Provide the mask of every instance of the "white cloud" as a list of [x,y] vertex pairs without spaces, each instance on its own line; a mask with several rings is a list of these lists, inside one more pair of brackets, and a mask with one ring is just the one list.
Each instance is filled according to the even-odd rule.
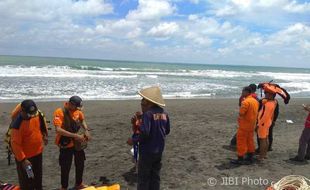
[[134,20],[154,20],[159,19],[162,17],[164,17],[170,15],[175,11],[175,7],[174,7],[170,4],[168,0],[139,0],[139,4],[136,10],[134,10],[130,11],[126,17],[127,19]]
[[252,4],[252,1],[250,0],[231,0],[232,3],[240,8],[245,9],[249,8]]
[[[240,64],[263,63],[273,65],[283,64],[288,66],[293,59],[297,57],[304,63],[309,62],[310,48],[310,27],[307,18],[309,3],[299,3],[297,1],[285,0],[208,0],[210,7],[206,6],[206,12],[193,12],[189,15],[182,12],[187,7],[178,7],[184,3],[197,3],[203,7],[207,1],[189,0],[137,0],[138,6],[129,11],[126,16],[114,11],[110,0],[26,0],[22,1],[14,0],[0,0],[0,54],[16,54],[50,56],[68,56],[96,58],[125,59],[156,61],[162,61],[211,63]],[[122,6],[126,6],[132,2],[123,0]],[[108,18],[100,15],[115,13]]]
[[285,6],[284,5],[284,10],[289,11],[287,12],[299,13],[303,13],[308,12],[309,14],[310,10],[310,3],[308,2],[302,3],[304,4],[299,4],[295,1],[293,1],[291,2]]
[[136,37],[141,34],[141,29],[139,26],[139,22],[127,20],[125,19],[122,19],[118,20],[105,20],[97,24],[96,28],[96,32],[99,34],[112,36],[118,38],[123,38],[127,36],[129,38],[133,38],[135,35]]
[[87,1],[79,1],[73,2],[72,7],[72,13],[75,13],[81,15],[99,15],[103,14],[112,13],[113,9],[113,7],[109,4],[105,4],[103,0],[89,0]]
[[224,7],[215,11],[215,15],[219,17],[225,16],[229,16],[237,14],[236,13],[236,8],[235,10],[232,6],[228,6],[228,5]]
[[206,36],[200,35],[196,33],[188,32],[185,36],[186,39],[189,39],[194,46],[198,45],[201,46],[210,46],[212,44],[212,40],[210,39]]
[[172,35],[178,31],[179,30],[179,26],[175,22],[172,22],[168,23],[161,23],[157,26],[152,27],[147,33],[147,34],[151,36],[163,38],[168,37]]
[[305,25],[301,23],[296,23],[296,24],[288,26],[287,28],[276,33],[270,36],[267,42],[265,43],[268,45],[278,45],[276,46],[285,45],[295,45],[300,43],[300,41],[302,41],[306,39],[309,39],[310,41],[310,27]]
[[188,20],[193,21],[200,19],[199,18],[199,16],[197,15],[192,14],[188,16]]
[[3,19],[7,18],[17,20],[31,20],[48,21],[68,19],[72,19],[73,17],[90,16],[97,16],[102,15],[109,14],[113,12],[113,8],[111,4],[107,3],[103,0],[91,0],[83,1],[61,0],[25,0],[21,1],[15,0],[2,0],[0,3],[0,15]]
[[146,44],[142,41],[134,41],[133,44],[136,48],[137,47],[141,48],[146,46]]
[[126,37],[130,39],[133,38],[137,38],[141,35],[142,31],[142,29],[140,28],[135,28],[135,29],[129,32],[128,32],[126,36],[128,36]]
[[305,40],[303,41],[301,41],[300,45],[303,49],[309,53],[310,53],[310,39],[309,41]]

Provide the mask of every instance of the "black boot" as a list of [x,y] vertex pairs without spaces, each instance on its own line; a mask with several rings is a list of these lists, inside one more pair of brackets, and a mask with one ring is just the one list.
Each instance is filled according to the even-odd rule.
[[307,162],[307,160],[299,158],[300,157],[296,156],[294,157],[289,159],[289,160],[297,162]]
[[231,160],[230,163],[232,164],[239,165],[243,165],[244,164],[244,160],[243,156],[238,156],[238,159],[234,160]]
[[247,153],[247,155],[245,159],[245,163],[244,164],[248,165],[253,164],[254,161],[253,158],[254,153]]

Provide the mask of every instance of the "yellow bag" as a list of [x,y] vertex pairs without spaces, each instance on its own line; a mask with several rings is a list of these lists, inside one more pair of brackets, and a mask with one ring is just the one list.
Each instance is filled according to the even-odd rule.
[[120,185],[118,184],[113,184],[115,185],[107,186],[98,187],[90,186],[81,190],[120,190]]

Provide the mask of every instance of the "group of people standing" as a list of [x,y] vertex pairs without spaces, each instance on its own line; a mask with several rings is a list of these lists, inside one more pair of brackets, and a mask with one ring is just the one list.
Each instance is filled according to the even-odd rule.
[[[11,133],[10,144],[12,151],[15,156],[20,189],[23,190],[42,190],[42,157],[44,146],[46,146],[48,142],[47,124],[44,115],[38,108],[36,104],[33,100],[25,100],[16,106],[11,115],[12,119],[10,127]],[[56,137],[55,142],[59,149],[59,162],[61,173],[61,190],[66,190],[68,187],[69,174],[73,157],[74,157],[76,177],[75,189],[81,189],[86,187],[82,179],[84,169],[85,153],[81,145],[90,139],[90,136],[83,112],[81,111],[82,105],[82,99],[78,96],[72,96],[67,103],[66,101],[63,108],[59,108],[54,112],[53,121],[56,131]],[[83,134],[79,134],[80,128],[83,128]]]
[[[160,88],[156,86],[144,89],[138,92],[142,98],[141,103],[141,111],[138,111],[132,119],[133,130],[134,134],[127,141],[128,144],[134,146],[134,154],[138,170],[138,179],[137,190],[160,190],[160,175],[162,154],[165,146],[165,138],[170,132],[170,122],[168,114],[163,108],[165,104]],[[44,115],[38,108],[36,104],[33,100],[23,100],[11,113],[12,121],[10,126],[11,134],[10,146],[15,157],[20,189],[25,190],[42,190],[42,155],[44,147],[48,142],[48,133],[46,121]],[[266,85],[260,86],[264,91],[265,97],[259,101],[255,93],[257,85],[253,84],[242,89],[242,94],[240,98],[239,107],[238,128],[237,133],[230,143],[236,143],[238,159],[230,161],[234,164],[240,165],[253,163],[255,151],[254,135],[256,131],[259,146],[256,150],[259,154],[257,160],[262,161],[267,158],[267,150],[272,151],[272,133],[279,111],[279,106],[275,97],[277,93]],[[84,163],[86,159],[84,150],[91,137],[82,109],[83,105],[82,99],[78,96],[72,96],[62,107],[55,110],[53,117],[53,123],[55,127],[56,135],[55,143],[59,148],[59,164],[61,172],[60,180],[61,184],[60,190],[67,190],[69,185],[68,180],[73,158],[75,163],[75,189],[82,189],[88,186],[83,181]],[[298,155],[290,160],[297,161],[302,161],[310,159],[310,107],[304,105],[304,109],[309,112],[305,125],[305,128],[300,138]]]
[[[265,97],[259,101],[255,92],[256,90],[256,84],[252,84],[242,89],[242,94],[239,100],[239,104],[240,108],[239,110],[238,125],[239,125],[236,136],[236,140],[231,140],[232,145],[236,141],[238,160],[232,160],[233,164],[252,164],[255,152],[254,134],[257,133],[259,148],[255,151],[259,153],[258,160],[263,161],[266,157],[268,149],[271,150],[271,146],[272,141],[267,142],[268,136],[272,135],[272,127],[274,124],[278,115],[278,103],[275,99],[276,93],[265,88],[264,91]],[[273,139],[270,136],[269,139]]]
[[[160,88],[156,86],[141,90],[138,94],[142,96],[141,105],[141,122],[139,125],[139,132],[134,137],[129,139],[127,143],[138,145],[138,154],[139,158],[138,167],[138,181],[137,190],[143,190],[153,189],[160,190],[160,176],[162,152],[164,151],[165,141],[165,137],[170,133],[170,123],[168,114],[162,109],[165,105]],[[48,142],[47,124],[44,116],[33,100],[25,100],[16,106],[11,115],[12,121],[10,126],[11,134],[10,145],[16,161],[20,190],[42,190],[42,155],[44,147]],[[56,109],[53,116],[53,122],[56,132],[55,144],[59,147],[59,164],[61,172],[60,180],[61,184],[60,190],[68,190],[69,173],[71,168],[73,157],[75,165],[75,190],[82,189],[88,187],[83,182],[84,163],[86,159],[84,150],[91,137],[82,109],[83,105],[82,99],[78,96],[72,96],[69,101],[65,102],[63,108]]]
[[[278,93],[283,98],[285,103],[287,104],[290,98],[288,93],[277,85],[269,83],[262,83],[258,86],[264,91],[264,98],[258,99],[256,93],[257,86],[253,84],[243,88],[239,101],[239,107],[238,127],[236,135],[231,139],[230,146],[235,147],[236,146],[238,158],[231,161],[232,164],[241,165],[248,165],[254,163],[254,157],[255,153],[258,154],[257,160],[262,163],[267,157],[267,152],[272,151],[273,137],[273,129],[279,114],[279,106],[278,102],[275,98]],[[309,112],[308,116],[305,123],[305,128],[300,138],[299,143],[298,156],[289,159],[292,161],[303,162],[310,159],[310,106],[303,105],[305,110]],[[255,150],[254,135],[256,131],[258,148]]]

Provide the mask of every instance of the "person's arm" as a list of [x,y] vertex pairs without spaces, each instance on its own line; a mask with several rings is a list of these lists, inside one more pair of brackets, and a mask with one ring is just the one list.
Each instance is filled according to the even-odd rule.
[[310,106],[308,105],[303,104],[304,109],[309,112],[310,112]]
[[247,112],[248,111],[249,103],[246,101],[242,101],[241,106],[239,110],[239,115],[240,117],[244,116]]
[[86,139],[86,140],[90,140],[91,138],[91,136],[89,130],[90,130],[86,122],[85,117],[83,112],[80,112],[79,119],[80,117],[81,123],[81,128],[82,126],[85,130],[84,135],[85,133]]
[[25,159],[26,157],[22,147],[22,135],[19,129],[12,129],[11,134],[11,143],[12,151],[14,154],[17,161],[21,161]]
[[151,127],[151,120],[149,116],[147,115],[150,113],[146,112],[148,113],[144,113],[142,117],[143,117],[141,126],[140,127],[140,131],[139,140],[140,142],[145,140],[149,138]]
[[85,130],[85,133],[84,133],[87,139],[85,140],[90,140],[91,138],[90,131],[89,133],[90,130],[87,125],[85,119],[82,121],[82,126]]

